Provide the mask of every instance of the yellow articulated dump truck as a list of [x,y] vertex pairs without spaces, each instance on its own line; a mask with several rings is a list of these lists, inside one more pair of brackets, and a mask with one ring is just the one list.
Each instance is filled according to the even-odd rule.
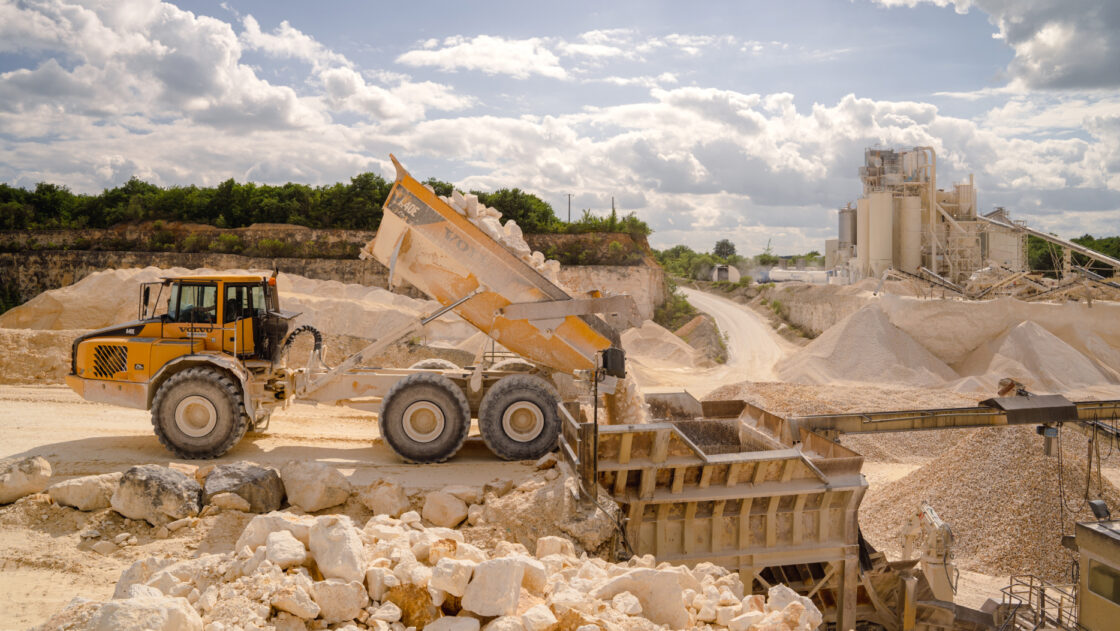
[[[533,459],[556,448],[564,402],[574,401],[593,378],[601,392],[626,373],[617,329],[596,313],[615,323],[634,323],[636,309],[630,296],[572,297],[473,223],[465,210],[445,202],[415,179],[393,158],[397,173],[377,236],[362,252],[389,267],[390,285],[403,279],[443,305],[433,313],[389,332],[332,368],[322,364],[322,336],[308,325],[291,330],[295,313],[283,312],[273,275],[225,275],[174,277],[141,286],[139,320],[86,334],[74,341],[68,385],[87,400],[150,410],[155,433],[163,445],[182,459],[215,458],[230,450],[249,429],[264,427],[274,411],[296,400],[344,405],[378,413],[382,437],[404,460],[437,463],[453,456],[465,441],[475,417],[485,443],[502,459]],[[451,310],[521,358],[487,366],[480,356],[473,366],[419,364],[410,368],[368,367],[365,361]],[[287,352],[294,337],[309,332],[316,338],[311,360],[297,369],[287,365]]]

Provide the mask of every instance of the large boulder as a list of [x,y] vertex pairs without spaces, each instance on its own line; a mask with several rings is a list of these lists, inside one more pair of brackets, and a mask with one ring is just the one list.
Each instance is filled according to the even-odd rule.
[[369,598],[365,587],[361,581],[347,581],[335,578],[316,582],[312,585],[311,596],[320,609],[319,615],[325,623],[332,624],[354,619],[369,602]]
[[50,464],[43,458],[38,456],[33,456],[10,462],[0,467],[0,504],[10,503],[31,494],[40,492],[47,488],[51,474]]
[[315,522],[315,517],[284,512],[274,512],[255,516],[246,526],[237,540],[234,549],[239,550],[247,546],[252,550],[266,544],[269,534],[278,530],[288,531],[296,539],[305,545],[309,545],[310,528]]
[[473,575],[462,598],[462,608],[482,616],[490,616],[513,615],[517,609],[523,579],[524,567],[516,558],[502,558],[486,561],[477,565],[473,570]]
[[316,462],[290,461],[281,467],[280,474],[289,502],[305,512],[314,512],[345,503],[351,492],[351,485],[341,473],[332,467]]
[[422,517],[437,526],[453,528],[461,523],[466,519],[468,511],[467,504],[457,497],[449,493],[438,491],[427,494],[422,511]]
[[407,495],[401,485],[388,481],[378,480],[360,490],[358,494],[358,500],[376,515],[383,514],[396,518],[410,509],[410,503]]
[[247,501],[249,505],[248,513],[264,513],[279,510],[285,498],[285,488],[278,471],[271,467],[265,467],[249,462],[236,462],[217,466],[207,475],[203,492],[203,503],[208,504],[213,496],[223,493],[232,493]]
[[186,598],[178,597],[173,598],[163,597],[141,596],[137,597],[105,602],[90,619],[87,628],[91,631],[147,631],[153,629],[159,629],[163,631],[202,631],[203,627],[202,619]]
[[123,474],[119,471],[107,474],[81,477],[56,483],[48,487],[46,491],[54,502],[84,511],[91,511],[109,507],[111,498],[119,483]]
[[110,505],[115,511],[128,518],[145,520],[154,526],[161,526],[171,521],[198,514],[200,510],[201,488],[196,480],[179,471],[156,465],[141,465],[130,468],[121,478],[119,484],[110,501]]
[[309,548],[323,577],[341,579],[348,581],[364,582],[366,568],[364,550],[360,534],[347,515],[326,515],[317,518],[310,530]]
[[684,629],[690,625],[690,617],[686,605],[682,585],[677,573],[644,568],[639,568],[616,577],[592,591],[589,596],[597,599],[609,601],[622,592],[628,592],[638,598],[644,617],[656,624],[665,625],[672,629]]

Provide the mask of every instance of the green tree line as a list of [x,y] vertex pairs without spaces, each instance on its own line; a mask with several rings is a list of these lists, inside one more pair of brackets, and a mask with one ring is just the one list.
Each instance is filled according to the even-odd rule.
[[[296,224],[316,228],[376,230],[382,218],[382,206],[393,184],[375,173],[363,173],[351,178],[350,182],[319,186],[291,183],[280,185],[239,183],[231,178],[214,187],[182,186],[160,187],[134,177],[122,185],[96,194],[75,194],[66,187],[44,182],[27,189],[0,183],[0,230],[102,228],[125,222],[152,220],[178,221],[212,225],[221,228],[236,228],[258,223]],[[621,217],[614,212],[603,218],[586,211],[578,221],[569,224],[557,218],[550,204],[535,195],[515,188],[490,192],[473,191],[481,202],[502,212],[505,219],[515,220],[526,233],[625,232],[634,235],[648,236],[650,228],[632,213]],[[451,183],[431,179],[425,182],[441,195],[451,195]]]
[[[1028,263],[1031,270],[1053,277],[1057,277],[1057,271],[1061,270],[1064,248],[1034,236],[1028,236]],[[1087,234],[1070,240],[1072,242],[1113,258],[1120,259],[1120,236],[1103,237],[1099,238]],[[1071,256],[1072,263],[1106,276],[1112,276],[1113,271],[1109,266],[1074,252]]]

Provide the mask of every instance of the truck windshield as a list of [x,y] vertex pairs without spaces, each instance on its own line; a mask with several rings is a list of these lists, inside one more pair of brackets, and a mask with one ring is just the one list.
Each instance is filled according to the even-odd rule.
[[215,285],[209,284],[193,284],[177,283],[172,285],[171,295],[168,307],[168,321],[175,322],[215,323],[217,310],[217,289]]

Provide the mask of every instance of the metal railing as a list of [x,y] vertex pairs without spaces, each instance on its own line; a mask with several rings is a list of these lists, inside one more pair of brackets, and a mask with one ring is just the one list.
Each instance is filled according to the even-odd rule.
[[1032,575],[1011,576],[1010,584],[1001,590],[1003,595],[1002,602],[1009,615],[1000,628],[1001,631],[1021,631],[1041,629],[1058,629],[1066,631],[1079,631],[1077,615],[1076,586],[1072,584],[1054,584]]

